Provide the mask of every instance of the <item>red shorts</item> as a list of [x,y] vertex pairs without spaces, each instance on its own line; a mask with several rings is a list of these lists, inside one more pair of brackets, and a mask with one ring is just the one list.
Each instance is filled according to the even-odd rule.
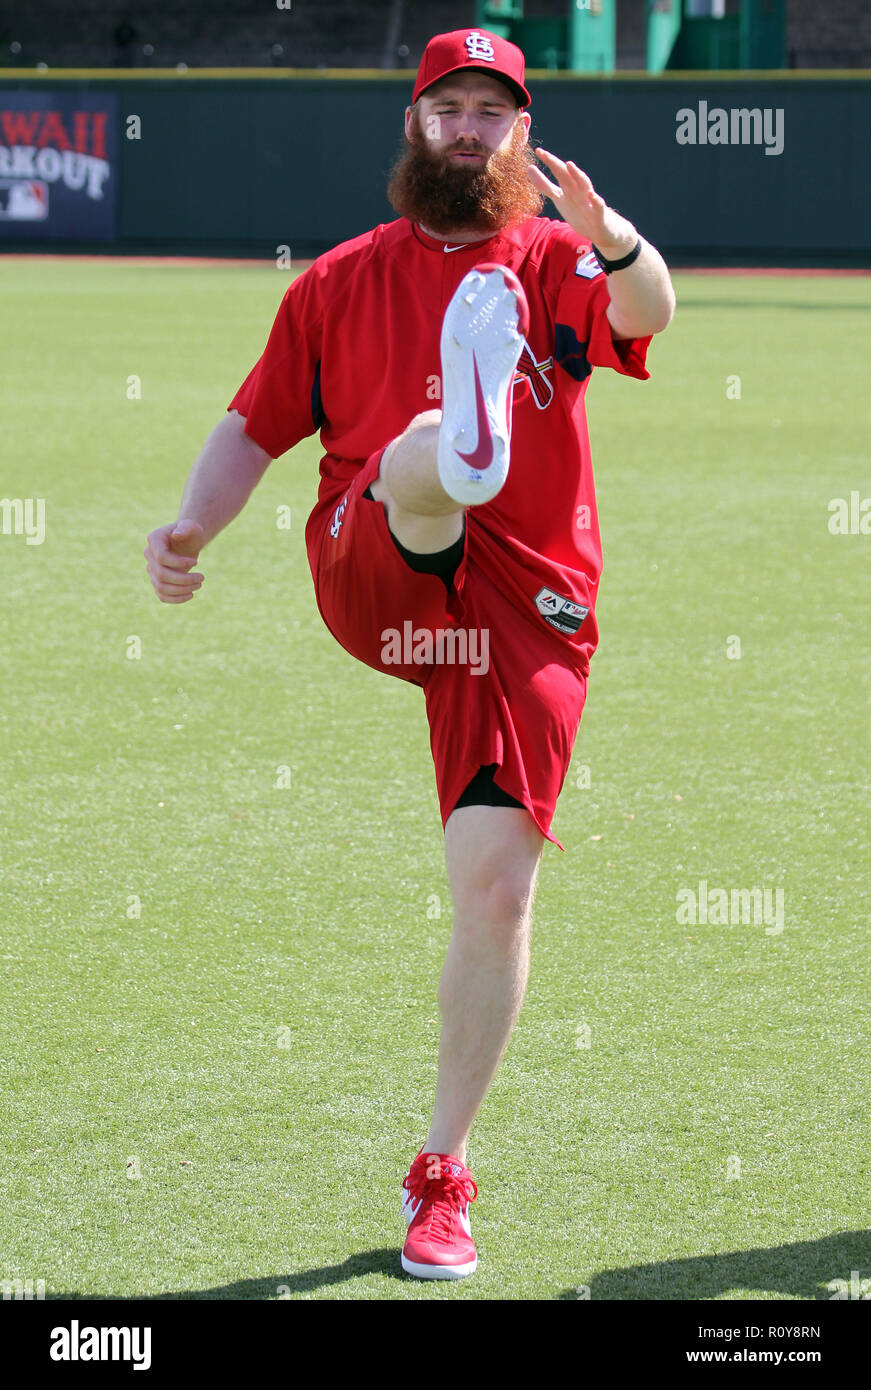
[[326,516],[313,514],[307,529],[307,545],[319,610],[332,635],[350,654],[377,670],[420,685],[424,692],[443,825],[479,768],[496,763],[494,782],[526,807],[544,836],[562,848],[549,827],[568,770],[586,696],[587,677],[570,661],[549,628],[517,610],[477,561],[475,508],[467,510],[465,550],[449,592],[440,576],[414,572],[402,557],[389,532],[385,504],[363,495],[378,476],[383,448],[371,456]]

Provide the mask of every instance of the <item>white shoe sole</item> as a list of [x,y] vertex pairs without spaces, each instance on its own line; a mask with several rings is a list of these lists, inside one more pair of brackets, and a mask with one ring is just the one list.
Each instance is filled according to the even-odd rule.
[[465,1264],[450,1266],[429,1265],[419,1264],[407,1259],[403,1252],[401,1262],[404,1271],[419,1278],[455,1280],[466,1277],[474,1272],[477,1267],[477,1257],[472,1261]]
[[452,499],[464,506],[484,503],[496,496],[506,481],[510,455],[511,406],[515,371],[528,329],[529,313],[525,294],[515,275],[506,267],[486,263],[469,272],[458,287],[445,313],[441,337],[442,389],[442,416],[438,444],[438,468],[441,484]]

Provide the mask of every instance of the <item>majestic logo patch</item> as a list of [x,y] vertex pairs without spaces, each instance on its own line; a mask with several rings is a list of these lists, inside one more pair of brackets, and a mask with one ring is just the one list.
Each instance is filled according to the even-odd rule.
[[476,30],[470,32],[465,39],[465,43],[470,61],[477,61],[481,60],[494,61],[496,56],[490,38]]
[[524,340],[524,346],[517,363],[515,375],[515,383],[528,378],[537,409],[546,409],[552,399],[554,390],[552,382],[545,374],[555,365],[552,356],[540,362],[536,360],[526,340]]
[[583,278],[592,279],[604,272],[595,254],[591,251],[578,259],[576,266],[575,274]]
[[536,596],[535,603],[539,612],[549,624],[560,631],[570,634],[577,632],[590,610],[588,606],[584,606],[557,594],[544,586]]

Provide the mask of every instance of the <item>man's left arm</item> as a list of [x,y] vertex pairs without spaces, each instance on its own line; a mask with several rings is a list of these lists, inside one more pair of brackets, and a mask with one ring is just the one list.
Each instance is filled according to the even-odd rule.
[[550,198],[561,215],[579,236],[591,242],[607,262],[619,261],[631,254],[637,243],[641,242],[640,252],[630,265],[612,271],[607,278],[611,302],[606,313],[615,339],[641,338],[664,330],[672,319],[675,306],[675,295],[667,267],[659,252],[641,237],[628,220],[609,207],[595,190],[589,177],[572,162],[565,163],[544,149],[538,148],[535,153],[550,169],[558,183],[553,183],[537,168],[530,168],[530,178],[538,191]]

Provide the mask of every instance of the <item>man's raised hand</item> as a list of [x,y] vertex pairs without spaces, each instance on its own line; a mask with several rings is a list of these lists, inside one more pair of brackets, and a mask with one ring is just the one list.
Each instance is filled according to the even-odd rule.
[[560,214],[579,236],[595,244],[608,259],[618,259],[632,250],[637,240],[636,230],[629,221],[607,205],[602,197],[597,194],[588,175],[572,162],[566,163],[539,146],[535,151],[537,157],[550,169],[557,181],[553,184],[540,169],[530,167],[529,178],[538,191],[551,199]]

